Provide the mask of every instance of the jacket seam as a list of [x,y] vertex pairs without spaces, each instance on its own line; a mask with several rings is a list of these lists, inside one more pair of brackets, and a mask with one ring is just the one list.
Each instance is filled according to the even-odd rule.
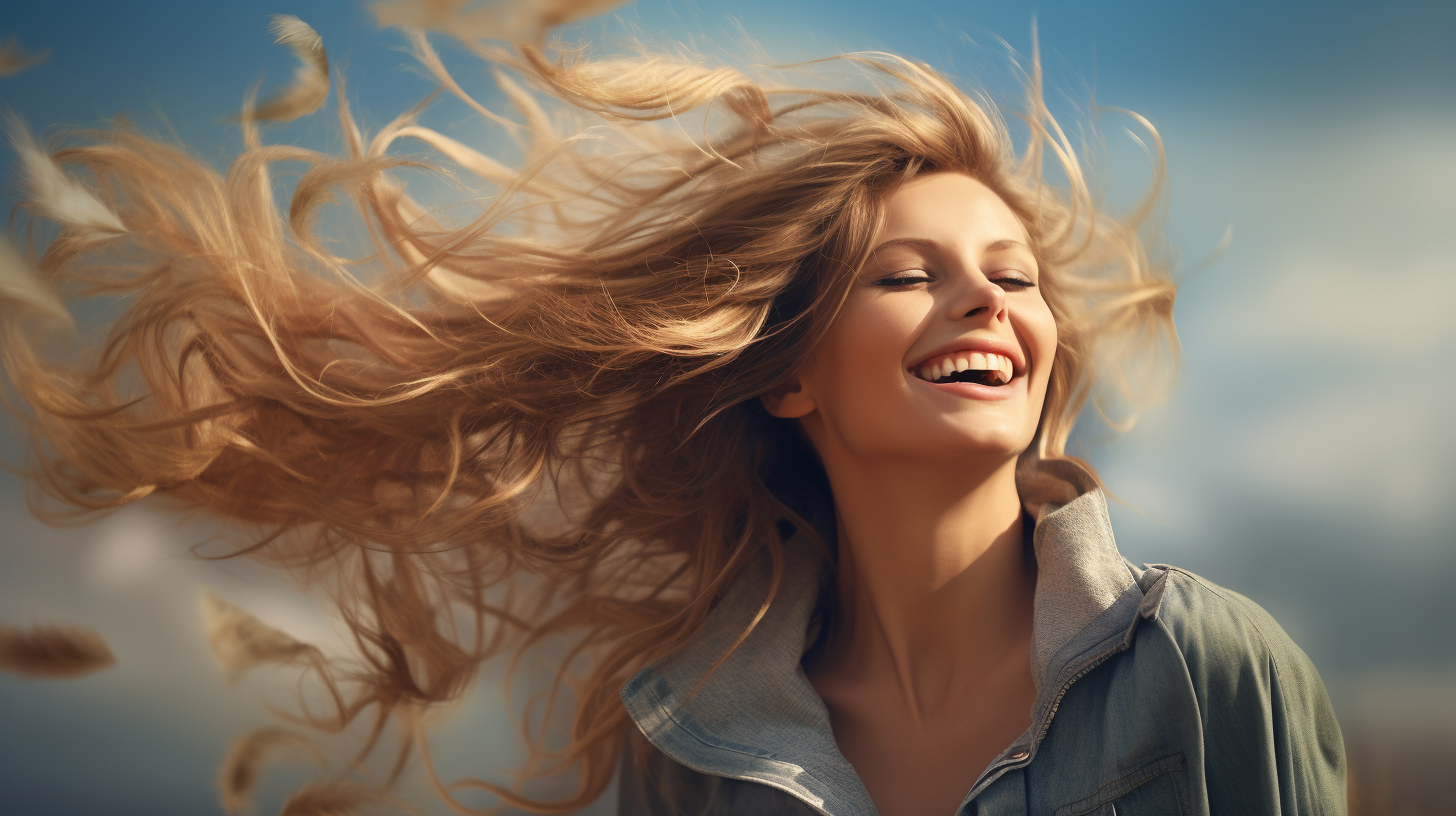
[[[1102,805],[1115,800],[1151,782],[1161,776],[1187,770],[1183,752],[1178,752],[1149,761],[1123,776],[1103,784],[1090,795],[1061,806],[1055,811],[1058,816],[1083,816]],[[1180,811],[1186,812],[1187,804],[1175,778],[1175,795]],[[1129,783],[1135,777],[1135,782]]]
[[1171,567],[1170,571],[1179,573],[1189,578],[1201,588],[1225,601],[1229,606],[1238,612],[1258,635],[1265,652],[1269,656],[1269,660],[1281,684],[1281,690],[1280,694],[1282,699],[1283,679],[1279,672],[1278,661],[1275,656],[1275,651],[1271,646],[1263,627],[1258,620],[1245,609],[1239,599],[1229,597],[1220,592],[1218,588],[1203,581],[1199,576],[1177,567]]
[[[793,763],[787,763],[769,756],[763,756],[743,751],[721,744],[715,744],[705,739],[678,719],[671,708],[663,703],[662,699],[648,684],[643,690],[652,702],[677,729],[708,748],[724,751],[758,760],[765,760],[791,766],[797,769],[804,776],[826,790],[830,789],[823,781],[803,767]],[[702,774],[763,784],[797,800],[804,801],[781,784],[770,780],[751,777],[738,777],[721,775],[684,763],[669,754],[670,758]],[[829,813],[821,807],[804,802],[809,808],[822,813]]]
[[756,759],[768,759],[776,762],[780,761],[768,756],[758,755],[722,744],[711,742],[699,735],[694,729],[690,728],[676,717],[673,709],[664,703],[663,699],[657,695],[649,685],[642,690],[651,698],[653,706],[663,712],[664,717],[680,730],[700,743],[710,748],[721,750]]

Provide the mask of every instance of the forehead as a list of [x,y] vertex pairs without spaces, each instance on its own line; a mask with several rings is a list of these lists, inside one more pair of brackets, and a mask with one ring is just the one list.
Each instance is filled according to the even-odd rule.
[[936,172],[915,177],[901,185],[886,200],[886,215],[879,241],[901,238],[928,238],[945,244],[985,245],[1006,238],[1028,243],[1027,233],[1020,220],[1001,197],[983,183],[961,172]]

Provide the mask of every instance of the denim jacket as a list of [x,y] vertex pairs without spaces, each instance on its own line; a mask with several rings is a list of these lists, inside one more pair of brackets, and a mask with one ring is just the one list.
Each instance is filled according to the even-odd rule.
[[[1032,655],[1036,695],[1028,728],[985,767],[956,812],[958,816],[1030,814],[1065,816],[1324,814],[1345,814],[1345,759],[1341,734],[1319,675],[1307,657],[1264,610],[1244,597],[1179,568],[1158,564],[1140,568],[1123,559],[1116,549],[1103,496],[1076,466],[1047,463],[1067,487],[1057,499],[1034,506],[1033,550],[1037,564]],[[757,628],[711,673],[767,597],[771,570],[763,563],[745,572],[711,615],[701,634],[684,648],[642,670],[624,685],[621,698],[644,739],[631,740],[620,771],[620,816],[804,815],[876,816],[876,809],[857,773],[836,747],[827,710],[801,668],[824,565],[808,546],[789,541],[781,588]]]

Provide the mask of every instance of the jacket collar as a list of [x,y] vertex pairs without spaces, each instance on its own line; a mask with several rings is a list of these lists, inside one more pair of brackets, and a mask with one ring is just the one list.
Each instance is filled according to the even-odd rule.
[[[710,615],[700,635],[683,648],[636,673],[621,690],[626,710],[649,741],[681,764],[707,774],[756,781],[784,790],[824,814],[870,816],[876,812],[857,774],[836,748],[827,710],[800,666],[817,602],[822,558],[806,543],[794,538],[785,544],[783,579],[769,609],[736,650],[731,648],[758,613],[772,582],[772,569],[766,558],[748,568]],[[1104,498],[1090,474],[1074,460],[1041,461],[1017,477],[1026,510],[1036,519],[1033,544],[1038,570],[1034,602],[1032,669],[1037,691],[1030,729],[990,765],[968,796],[974,796],[1006,768],[1028,761],[1054,712],[1062,690],[1085,667],[1116,649],[1136,620],[1142,594],[1134,580],[1135,569],[1116,550]]]
[[1036,521],[1034,533],[1034,549],[1038,572],[1035,592],[1032,649],[1032,673],[1039,697],[1055,677],[1056,656],[1135,585],[1133,569],[1117,550],[1104,497],[1089,472],[1073,460],[1050,460],[1020,480],[1019,488]]

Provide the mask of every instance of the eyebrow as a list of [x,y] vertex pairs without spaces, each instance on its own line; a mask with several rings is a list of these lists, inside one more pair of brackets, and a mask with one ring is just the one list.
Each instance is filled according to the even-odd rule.
[[[902,247],[929,252],[941,251],[942,247],[937,242],[923,238],[901,238],[886,241],[876,246],[871,252],[871,256],[885,249]],[[1012,239],[1000,239],[987,245],[983,251],[988,252],[1002,251],[1010,249],[1020,249],[1032,251],[1029,246],[1020,241]]]
[[1000,239],[986,246],[984,251],[990,252],[995,251],[1001,251],[1009,249],[1023,249],[1031,253],[1031,248],[1023,242],[1012,239]]
[[885,241],[870,251],[872,256],[882,250],[902,247],[930,252],[940,251],[940,245],[932,240],[921,238],[902,238]]

